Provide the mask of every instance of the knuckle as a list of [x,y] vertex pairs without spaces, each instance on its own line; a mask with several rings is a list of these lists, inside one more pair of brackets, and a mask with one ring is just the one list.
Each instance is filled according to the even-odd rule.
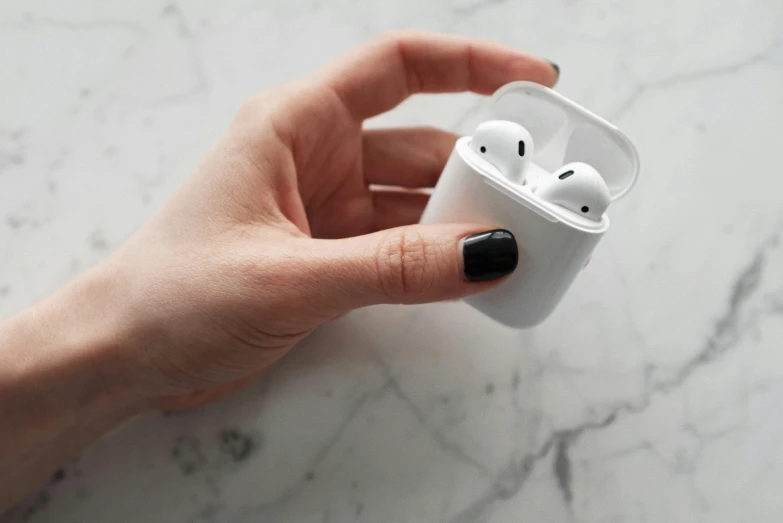
[[376,37],[376,41],[384,42],[389,44],[396,45],[420,38],[424,38],[428,35],[420,30],[412,29],[390,29],[382,32]]
[[295,90],[293,84],[284,84],[286,85],[274,87],[261,91],[255,93],[245,98],[238,108],[235,120],[249,124],[255,124],[268,122],[270,115],[274,114],[276,109],[280,107],[288,104],[290,97],[288,93]]
[[269,104],[267,93],[261,92],[252,95],[245,99],[239,107],[234,117],[233,124],[233,128],[237,129],[243,132],[256,133],[267,123]]
[[382,57],[394,60],[399,63],[404,73],[406,95],[422,92],[424,85],[421,73],[414,64],[407,59],[408,54],[406,50],[419,41],[426,38],[426,34],[415,30],[402,30],[398,29],[387,31],[376,37],[375,44],[379,50],[377,53]]
[[255,93],[244,100],[241,104],[238,111],[239,117],[254,118],[263,110],[266,104],[265,101],[265,97],[264,93]]
[[375,39],[376,42],[382,45],[388,45],[392,46],[396,45],[405,39],[407,35],[405,30],[397,29],[392,29],[381,32]]
[[430,268],[433,262],[431,252],[425,240],[415,227],[404,227],[391,232],[380,244],[377,259],[378,276],[382,288],[390,300],[394,302],[414,302],[431,287],[432,283]]
[[416,37],[416,32],[411,30],[394,29],[388,30],[380,34],[371,41],[369,45],[374,48],[376,53],[386,59],[404,59],[405,55],[404,50]]

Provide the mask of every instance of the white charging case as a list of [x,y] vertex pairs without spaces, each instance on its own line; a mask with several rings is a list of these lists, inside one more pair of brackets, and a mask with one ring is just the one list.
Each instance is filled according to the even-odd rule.
[[494,93],[491,102],[493,119],[515,121],[531,132],[535,148],[525,185],[513,184],[496,169],[469,148],[470,136],[458,139],[421,219],[421,223],[481,223],[511,231],[516,238],[519,249],[519,264],[514,273],[498,287],[463,299],[470,305],[505,325],[518,328],[529,328],[542,322],[551,314],[589,259],[594,249],[609,227],[609,219],[606,214],[596,222],[536,199],[530,188],[565,164],[578,161],[591,165],[600,173],[609,189],[613,201],[622,197],[633,187],[639,172],[638,153],[629,139],[610,123],[549,88],[530,82],[514,82],[504,86]]

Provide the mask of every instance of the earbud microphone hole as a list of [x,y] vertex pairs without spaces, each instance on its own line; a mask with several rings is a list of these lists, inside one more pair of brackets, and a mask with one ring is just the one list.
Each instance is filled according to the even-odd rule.
[[482,146],[480,148],[481,153],[485,153],[486,151],[486,147]]
[[582,212],[585,213],[589,212],[589,207],[587,206],[582,206],[581,209]]

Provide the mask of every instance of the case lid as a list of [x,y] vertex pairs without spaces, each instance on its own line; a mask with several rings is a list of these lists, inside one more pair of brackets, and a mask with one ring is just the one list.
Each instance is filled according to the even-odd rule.
[[513,121],[522,125],[532,134],[535,150],[531,162],[551,172],[568,163],[579,161],[591,165],[603,176],[613,201],[624,195],[633,187],[639,172],[639,160],[637,151],[629,139],[612,124],[549,88],[533,82],[521,81],[507,84],[496,91],[492,97],[493,118]]

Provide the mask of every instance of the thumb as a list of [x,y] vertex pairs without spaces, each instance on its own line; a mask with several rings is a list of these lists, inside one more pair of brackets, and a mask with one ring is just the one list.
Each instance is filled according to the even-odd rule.
[[458,298],[486,290],[498,284],[517,267],[518,251],[516,240],[511,232],[503,229],[490,229],[484,225],[413,225],[385,230],[368,235],[339,240],[325,241],[322,262],[320,283],[335,304],[346,310],[381,303],[424,303]]

